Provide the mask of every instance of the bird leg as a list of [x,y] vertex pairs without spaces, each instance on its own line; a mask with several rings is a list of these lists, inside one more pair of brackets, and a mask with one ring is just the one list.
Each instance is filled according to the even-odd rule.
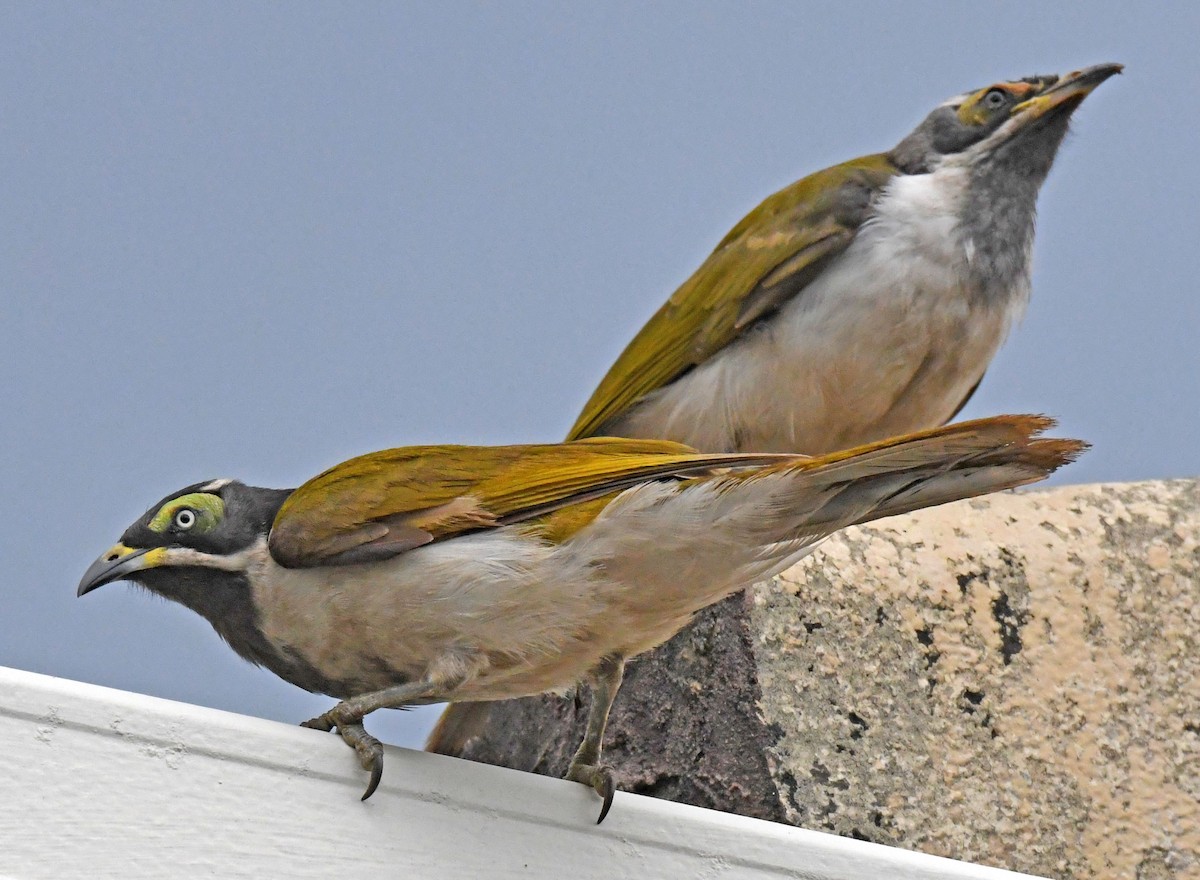
[[375,792],[382,777],[383,763],[383,747],[379,740],[366,732],[363,722],[364,716],[379,708],[404,706],[431,701],[434,697],[435,686],[427,679],[357,696],[341,702],[325,713],[305,722],[300,726],[327,731],[336,728],[340,736],[358,755],[362,767],[370,772],[370,779],[361,800],[366,800]]
[[363,694],[342,701],[330,710],[301,724],[301,728],[311,728],[315,730],[337,730],[344,742],[358,754],[362,770],[371,771],[371,779],[362,795],[364,802],[376,791],[383,776],[383,745],[362,726],[362,719],[380,708],[403,708],[454,699],[454,692],[464,683],[475,677],[486,664],[482,659],[467,660],[465,664],[462,657],[448,657],[438,664],[421,680]]
[[615,788],[611,768],[600,763],[604,733],[610,710],[623,678],[624,658],[616,655],[610,655],[602,660],[592,674],[592,700],[588,717],[586,734],[571,762],[565,778],[592,787],[603,799],[602,807],[596,824],[600,824],[609,812],[614,795]]

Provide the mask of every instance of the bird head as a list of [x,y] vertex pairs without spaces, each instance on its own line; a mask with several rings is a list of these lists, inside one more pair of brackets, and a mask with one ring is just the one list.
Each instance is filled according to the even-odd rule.
[[901,170],[908,173],[925,173],[950,160],[973,165],[1004,154],[1020,154],[1030,172],[1044,177],[1066,132],[1072,113],[1097,86],[1122,70],[1122,65],[1109,63],[1092,66],[1063,75],[1033,76],[1018,80],[1001,82],[951,98],[932,111],[892,152],[892,159]]
[[100,556],[83,575],[76,594],[82,596],[105,584],[126,579],[166,596],[193,605],[182,593],[193,591],[197,586],[229,580],[220,576],[244,572],[248,564],[248,552],[266,539],[275,515],[290,491],[252,487],[233,480],[222,479],[191,485],[167,496],[126,529],[119,542]]

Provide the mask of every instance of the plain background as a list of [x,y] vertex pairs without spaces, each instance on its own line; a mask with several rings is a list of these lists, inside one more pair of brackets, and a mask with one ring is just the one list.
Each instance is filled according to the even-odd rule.
[[[190,482],[231,475],[259,485],[292,486],[350,455],[414,442],[505,442],[559,440],[599,378],[634,332],[739,218],[773,190],[822,167],[892,146],[943,98],[992,81],[1118,60],[1128,69],[1086,101],[1041,198],[1032,306],[963,416],[1038,410],[1059,416],[1063,433],[1092,440],[1096,449],[1056,479],[1073,483],[1196,475],[1200,310],[1196,291],[1200,5],[886,3],[629,4],[7,4],[0,7],[0,416],[4,580],[0,592],[0,664],[298,723],[330,705],[238,660],[197,615],[118,584],[76,601],[78,576],[153,501]],[[424,710],[372,718],[372,729],[391,742],[418,744],[434,713]]]

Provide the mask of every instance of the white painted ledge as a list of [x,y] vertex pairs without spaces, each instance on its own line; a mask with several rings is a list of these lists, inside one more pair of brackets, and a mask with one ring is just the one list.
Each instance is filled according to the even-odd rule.
[[311,877],[394,878],[667,878],[857,878],[1015,880],[1023,875],[619,792],[604,825],[593,825],[599,801],[580,785],[398,748],[388,748],[383,783],[370,802],[358,801],[366,777],[338,736],[262,720],[0,667],[0,874],[15,878]]

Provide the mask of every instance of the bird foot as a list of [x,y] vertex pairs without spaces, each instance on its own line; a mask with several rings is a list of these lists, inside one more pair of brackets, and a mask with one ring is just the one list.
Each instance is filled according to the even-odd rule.
[[615,791],[615,786],[611,768],[605,765],[573,763],[568,770],[565,778],[588,786],[594,789],[603,801],[602,806],[596,824],[602,823],[611,807]]
[[326,731],[331,731],[336,728],[341,737],[357,753],[361,766],[370,773],[370,779],[361,800],[365,801],[375,792],[382,778],[383,764],[383,750],[382,743],[366,731],[361,718],[352,718],[339,711],[341,704],[328,712],[302,723],[302,727]]

